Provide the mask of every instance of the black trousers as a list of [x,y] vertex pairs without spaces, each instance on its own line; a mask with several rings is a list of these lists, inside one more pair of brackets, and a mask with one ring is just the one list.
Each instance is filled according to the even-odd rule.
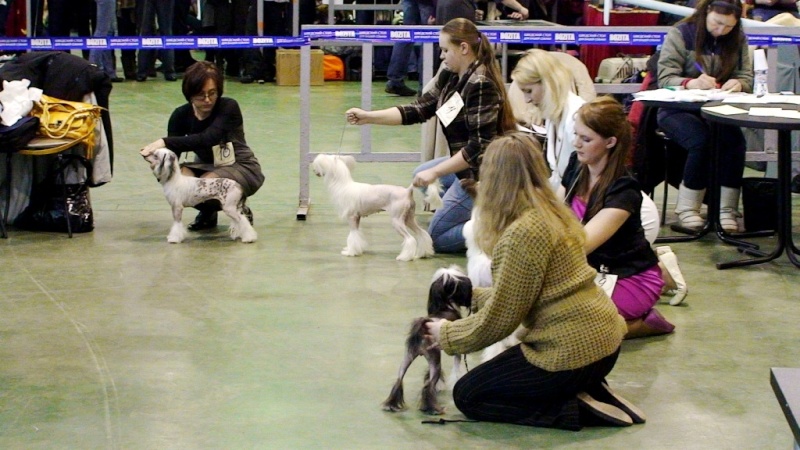
[[582,428],[577,397],[578,392],[595,390],[613,368],[619,353],[619,349],[610,355],[584,367],[569,371],[550,372],[532,365],[523,355],[521,345],[517,345],[470,371],[457,382],[453,390],[454,401],[459,410],[469,418],[482,421],[499,422],[578,431]]

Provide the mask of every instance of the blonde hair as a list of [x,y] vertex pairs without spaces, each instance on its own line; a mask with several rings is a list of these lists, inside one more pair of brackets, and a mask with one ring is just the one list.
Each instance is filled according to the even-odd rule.
[[519,60],[510,77],[520,85],[525,85],[541,83],[544,91],[544,97],[539,107],[545,119],[556,122],[560,122],[566,105],[569,93],[573,91],[574,78],[571,72],[556,58],[543,49],[532,49],[525,52],[525,55]]
[[481,166],[481,180],[479,185],[476,207],[479,211],[475,225],[475,237],[479,248],[491,256],[497,242],[507,227],[531,209],[535,209],[549,228],[563,230],[578,237],[582,246],[585,238],[582,226],[568,207],[557,198],[549,183],[547,166],[542,155],[541,144],[526,134],[515,132],[496,138],[487,148]]

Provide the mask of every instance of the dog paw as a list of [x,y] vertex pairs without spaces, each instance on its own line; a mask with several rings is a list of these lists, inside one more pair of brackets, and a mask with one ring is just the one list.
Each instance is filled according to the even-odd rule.
[[391,404],[386,404],[382,405],[382,411],[393,412],[401,412],[405,410],[405,406],[401,405]]
[[396,258],[397,261],[412,261],[415,259],[417,259],[412,255],[413,256],[404,255],[400,254],[402,255],[398,255]]
[[342,255],[351,257],[360,256],[361,254],[362,253],[358,253],[345,248],[341,252]]
[[167,239],[168,243],[173,244],[177,244],[182,243],[183,239],[179,238],[169,237]]

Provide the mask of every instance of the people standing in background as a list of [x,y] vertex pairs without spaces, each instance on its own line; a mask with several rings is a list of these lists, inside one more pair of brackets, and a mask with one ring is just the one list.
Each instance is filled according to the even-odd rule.
[[[117,0],[117,31],[119,36],[133,37],[137,35],[136,6],[136,0]],[[136,61],[136,50],[120,49],[120,56],[125,80],[136,80],[136,74],[137,70]]]
[[[49,36],[58,37],[69,37],[74,29],[79,37],[89,37],[93,35],[92,31],[94,23],[95,13],[95,3],[91,0],[48,0],[46,8],[47,10],[47,30]],[[89,50],[82,50],[83,59],[89,59]]]
[[[410,42],[397,42],[393,44],[387,74],[388,80],[385,87],[386,93],[402,96],[414,96],[419,92],[406,86],[405,81],[408,71],[409,59],[415,51],[414,44]],[[418,25],[428,25],[430,17],[434,17],[435,12],[432,0],[403,0],[403,26]],[[417,58],[417,71],[421,73],[422,62],[421,51]]]
[[[175,8],[173,18],[173,35],[180,36],[196,35],[200,34],[202,27],[200,21],[197,19],[196,0],[175,0]],[[176,72],[182,72],[187,68],[196,62],[192,56],[189,49],[177,49],[173,51],[175,56],[174,63]]]
[[[96,4],[96,16],[94,36],[104,38],[115,35],[116,15],[116,0],[95,0]],[[116,75],[116,60],[114,54],[114,50],[101,50],[91,49],[89,57],[89,62],[98,66],[110,78],[112,82],[121,82],[125,79]]]
[[[174,9],[174,0],[137,0],[137,17],[139,29],[139,36],[143,37],[152,36],[173,36],[172,28]],[[154,62],[156,55],[156,50],[144,49],[139,51],[136,79],[139,83],[147,81],[148,72]],[[174,65],[174,51],[170,49],[160,49],[158,53],[162,64],[161,68],[166,81],[176,81],[177,77]],[[157,21],[158,25],[157,35],[155,27]]]
[[798,11],[798,6],[796,0],[754,0],[754,4],[752,9],[750,12],[751,19],[765,22],[780,14],[785,13],[790,14],[796,18],[800,18],[800,14]]

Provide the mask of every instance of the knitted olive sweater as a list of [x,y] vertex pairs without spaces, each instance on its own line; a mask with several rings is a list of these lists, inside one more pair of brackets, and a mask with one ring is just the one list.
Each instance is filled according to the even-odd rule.
[[508,336],[521,324],[529,330],[522,340],[522,350],[528,360],[537,367],[553,372],[580,368],[611,354],[619,347],[626,330],[625,322],[610,299],[593,282],[596,272],[587,263],[583,248],[576,236],[567,233],[565,229],[551,229],[544,223],[537,209],[531,209],[506,229],[495,247],[492,262],[493,286],[489,288],[476,288],[473,292],[473,314],[461,320],[443,323],[440,334],[440,347],[449,354],[464,354],[477,351]]

